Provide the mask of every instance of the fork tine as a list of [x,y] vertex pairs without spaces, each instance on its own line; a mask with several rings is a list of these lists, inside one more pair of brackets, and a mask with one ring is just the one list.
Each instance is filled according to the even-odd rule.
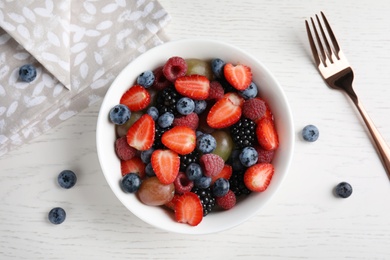
[[309,18],[311,19],[312,26],[314,30],[314,34],[316,38],[318,49],[319,47],[320,53],[320,58],[324,66],[327,66],[326,61],[327,57],[321,40],[316,26],[314,22],[313,18]]
[[316,19],[320,29],[323,41],[325,43],[326,49],[324,53],[329,59],[331,63],[333,63],[332,54],[332,50],[326,35],[321,22],[318,16],[319,15],[316,15]]
[[327,29],[328,33],[333,45],[335,52],[335,54],[338,59],[340,58],[339,55],[340,48],[337,41],[335,36],[328,22],[326,17],[322,11],[321,14],[321,15]]
[[314,40],[312,36],[312,34],[308,23],[306,19],[305,21],[306,29],[310,45],[315,62],[317,66],[319,65],[321,61],[320,62],[319,54],[315,45]]

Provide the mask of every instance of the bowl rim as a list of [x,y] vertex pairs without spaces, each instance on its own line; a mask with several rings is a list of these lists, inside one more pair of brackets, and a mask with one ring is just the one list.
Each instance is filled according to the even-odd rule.
[[[167,42],[152,48],[140,55],[124,67],[114,80],[107,91],[100,107],[97,121],[96,132],[96,145],[99,163],[104,176],[107,182],[114,194],[129,211],[143,221],[153,226],[166,231],[184,234],[206,234],[219,232],[233,228],[246,221],[258,213],[272,198],[279,189],[285,179],[290,167],[293,155],[295,138],[294,133],[294,128],[292,111],[286,95],[282,87],[278,81],[265,65],[255,57],[244,50],[231,44],[217,40],[193,39],[184,39]],[[228,225],[221,224],[219,227],[206,230],[205,228],[190,227],[186,224],[177,223],[172,218],[171,220],[175,225],[164,226],[157,223],[149,218],[145,218],[143,214],[129,207],[124,200],[122,195],[118,193],[119,182],[115,183],[109,178],[107,166],[104,159],[107,154],[107,149],[101,145],[100,141],[104,132],[101,126],[108,121],[108,114],[107,112],[109,100],[115,91],[115,87],[123,80],[125,73],[139,62],[154,54],[158,54],[168,48],[177,48],[188,45],[193,46],[216,46],[238,53],[247,60],[257,65],[263,71],[267,79],[275,86],[275,90],[284,107],[285,118],[287,127],[285,135],[285,140],[283,154],[285,154],[285,162],[282,168],[283,172],[276,186],[261,205],[255,210],[233,222]],[[119,99],[115,103],[119,103]],[[135,81],[133,78],[133,85]]]

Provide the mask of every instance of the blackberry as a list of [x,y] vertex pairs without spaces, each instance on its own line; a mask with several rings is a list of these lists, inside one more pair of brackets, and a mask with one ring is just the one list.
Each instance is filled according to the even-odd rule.
[[153,146],[154,149],[162,149],[166,147],[161,143],[161,138],[163,134],[163,133],[172,128],[172,127],[163,128],[156,124],[155,127],[155,138]]
[[238,197],[242,195],[247,195],[251,193],[251,191],[245,186],[244,181],[244,172],[246,171],[234,171],[230,179],[229,180],[230,186],[230,190],[232,190],[234,194]]
[[158,110],[160,115],[161,115],[166,112],[170,112],[177,116],[178,113],[176,108],[176,104],[178,100],[182,97],[176,90],[173,86],[171,86],[159,92],[158,92],[156,101]]
[[255,142],[256,138],[255,132],[256,128],[255,122],[247,118],[241,118],[237,123],[232,126],[231,131],[232,138],[237,148],[240,149],[245,148],[243,147],[253,146]]
[[205,216],[209,214],[212,210],[216,203],[215,197],[212,194],[212,192],[210,188],[203,189],[196,187],[195,186],[192,190],[200,199],[203,209],[203,216]]
[[199,163],[199,152],[196,150],[194,150],[194,151],[188,154],[184,155],[180,155],[180,171],[185,172],[188,165],[192,163]]

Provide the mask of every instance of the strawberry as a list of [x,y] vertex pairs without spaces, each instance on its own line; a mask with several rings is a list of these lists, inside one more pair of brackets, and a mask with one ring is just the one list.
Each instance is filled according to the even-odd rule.
[[127,141],[130,146],[140,151],[147,150],[152,147],[154,141],[155,133],[155,122],[151,116],[147,114],[143,114],[128,130],[127,135]]
[[123,94],[120,100],[120,104],[123,104],[127,106],[132,112],[135,111],[139,111],[145,108],[150,104],[151,100],[151,98],[149,92],[142,86],[138,85],[134,85],[128,90]]
[[122,176],[123,176],[130,173],[137,173],[140,177],[141,179],[145,177],[145,165],[142,161],[140,157],[133,157],[132,159],[124,161],[122,159],[121,164],[121,170]]
[[224,75],[226,79],[235,89],[240,90],[245,90],[249,86],[252,81],[252,73],[250,67],[240,64],[239,64],[235,66],[231,63],[227,63],[224,67]]
[[161,138],[161,142],[167,147],[177,153],[181,155],[189,154],[190,153],[195,149],[196,145],[196,134],[194,130],[186,126],[176,126],[171,129],[165,132],[164,133]]
[[239,95],[235,93],[226,93],[224,97],[215,103],[211,108],[207,116],[207,122],[210,127],[215,128],[223,128],[228,127],[236,123],[240,119],[242,112],[241,107],[243,103],[243,99]]
[[181,195],[177,194],[174,194],[174,195],[171,201],[168,202],[164,204],[165,206],[174,211],[175,210],[175,206],[178,199]]
[[177,176],[179,172],[180,162],[180,158],[176,152],[169,150],[164,150],[160,149],[156,150],[152,153],[151,160],[151,164],[154,171],[157,177],[161,183],[165,184],[169,184],[173,183]]
[[195,100],[202,100],[206,99],[209,95],[210,87],[210,82],[207,77],[206,77],[202,75],[188,75],[190,76],[186,76],[178,77],[176,80],[174,84],[177,91],[182,95],[191,98]]
[[266,190],[271,180],[274,173],[274,168],[272,164],[268,163],[259,163],[250,167],[245,171],[244,176],[244,183],[247,188],[252,191],[259,192]]
[[214,183],[217,179],[222,178],[229,180],[232,175],[232,166],[225,164],[223,168],[218,174],[211,176],[212,182],[211,180],[211,185],[214,184]]
[[195,193],[191,192],[188,192],[177,198],[177,200],[175,204],[175,216],[176,220],[180,223],[187,223],[192,226],[196,226],[202,221],[203,217],[203,208],[201,202],[199,198]]
[[279,145],[278,134],[277,134],[273,120],[267,117],[265,117],[258,121],[258,123],[256,129],[256,135],[259,143],[262,148],[266,150],[273,150],[277,149]]

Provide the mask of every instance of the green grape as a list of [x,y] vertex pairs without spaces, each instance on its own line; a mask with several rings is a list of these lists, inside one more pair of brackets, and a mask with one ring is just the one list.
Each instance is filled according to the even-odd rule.
[[217,130],[210,134],[216,139],[217,145],[216,149],[211,153],[219,155],[224,161],[228,160],[230,156],[234,146],[234,144],[229,132],[222,130]]
[[212,62],[198,59],[186,59],[187,67],[187,71],[186,75],[191,75],[196,74],[205,76],[210,80],[214,79],[213,78],[213,73],[211,67],[211,63]]
[[156,206],[163,205],[168,202],[172,200],[175,190],[173,183],[169,184],[163,184],[159,181],[157,177],[151,177],[143,181],[138,191],[138,196],[142,203],[147,205]]
[[143,112],[139,111],[135,112],[132,112],[131,115],[130,119],[124,124],[122,125],[116,125],[116,133],[118,137],[121,137],[126,135],[128,130],[132,124],[133,125],[143,114]]

